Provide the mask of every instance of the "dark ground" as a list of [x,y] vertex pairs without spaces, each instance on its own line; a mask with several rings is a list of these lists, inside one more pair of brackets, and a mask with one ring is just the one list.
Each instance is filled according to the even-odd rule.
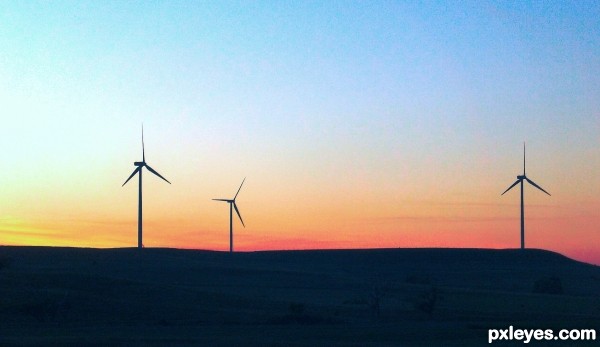
[[[0,346],[123,346],[270,345],[293,346],[307,345],[392,346],[487,346],[488,329],[530,328],[594,328],[600,333],[600,267],[577,262],[555,253],[538,250],[410,249],[299,251],[235,253],[166,249],[90,249],[34,247],[0,247]],[[594,343],[534,342],[534,346],[598,345]]]

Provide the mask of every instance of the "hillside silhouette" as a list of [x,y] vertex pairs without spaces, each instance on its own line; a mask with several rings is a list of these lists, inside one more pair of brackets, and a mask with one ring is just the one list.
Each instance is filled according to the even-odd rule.
[[587,328],[600,326],[600,267],[578,262],[556,253],[541,250],[411,249],[276,251],[238,253],[169,249],[99,249],[32,247],[0,247],[0,346],[111,345],[189,346],[203,344],[218,345],[439,345],[481,345],[487,343],[487,329],[513,326],[525,328]]

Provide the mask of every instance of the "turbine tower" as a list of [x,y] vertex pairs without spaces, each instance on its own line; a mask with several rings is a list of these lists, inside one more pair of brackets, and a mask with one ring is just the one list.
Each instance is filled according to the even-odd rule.
[[145,167],[149,171],[162,179],[168,183],[171,184],[171,183],[148,165],[145,161],[144,141],[143,136],[143,124],[142,127],[142,140],[143,158],[141,162],[134,162],[134,166],[136,166],[136,168],[122,186],[123,186],[134,176],[139,173],[139,179],[138,212],[138,247],[140,250],[143,246],[142,241],[142,177],[142,169]]
[[211,200],[218,201],[223,201],[229,203],[230,215],[229,221],[230,227],[230,253],[233,252],[233,224],[232,211],[234,208],[243,226],[245,227],[244,223],[237,206],[235,202],[236,199],[240,191],[245,180],[245,178],[244,178],[238,190],[233,199],[213,199]]
[[516,180],[509,188],[504,191],[501,195],[503,195],[511,189],[516,185],[520,183],[521,193],[521,206],[520,204],[521,210],[521,249],[525,249],[525,239],[524,208],[524,181],[526,181],[543,192],[550,196],[550,194],[542,188],[527,177],[525,171],[525,142],[524,145],[524,156],[523,160],[524,168],[523,175],[518,175]]

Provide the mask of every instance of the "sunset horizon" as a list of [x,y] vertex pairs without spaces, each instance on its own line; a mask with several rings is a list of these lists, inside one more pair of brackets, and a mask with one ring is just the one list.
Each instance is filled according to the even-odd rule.
[[248,177],[237,202],[246,226],[233,219],[235,250],[382,248],[518,248],[520,240],[520,201],[517,187],[500,196],[522,171],[522,145],[527,142],[527,172],[551,197],[529,185],[525,189],[525,247],[554,251],[584,262],[600,265],[600,180],[600,57],[599,6],[592,2],[556,3],[489,3],[478,4],[410,3],[208,3],[104,4],[96,2],[25,3],[0,5],[0,66],[2,114],[0,145],[5,149],[0,172],[0,245],[95,247],[134,247],[137,243],[138,182],[123,183],[142,154],[140,127],[144,123],[146,160],[173,184],[166,184],[152,174],[144,175],[144,246],[218,250],[229,249],[229,208],[210,199],[232,195],[244,177]]

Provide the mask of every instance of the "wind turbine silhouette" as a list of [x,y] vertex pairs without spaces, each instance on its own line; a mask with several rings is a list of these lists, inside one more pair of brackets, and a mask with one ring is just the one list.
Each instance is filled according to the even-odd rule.
[[234,208],[243,226],[245,227],[244,223],[237,206],[235,202],[236,199],[240,191],[245,180],[245,178],[244,178],[238,190],[233,199],[213,199],[211,200],[218,201],[223,201],[229,203],[230,211],[230,219],[229,217],[230,225],[230,253],[233,252],[233,226],[232,209]]
[[525,142],[524,144],[524,159],[523,157],[524,168],[523,175],[518,175],[516,180],[509,188],[504,191],[501,195],[503,195],[511,189],[516,185],[520,183],[521,193],[521,249],[525,249],[525,242],[524,219],[524,181],[526,181],[543,192],[550,196],[550,194],[538,185],[528,178],[525,173]]
[[125,182],[122,186],[123,186],[133,177],[139,172],[139,202],[138,209],[138,247],[140,250],[143,246],[142,241],[142,168],[146,167],[149,171],[162,179],[168,183],[171,184],[171,183],[148,165],[145,161],[144,141],[143,134],[143,124],[142,127],[142,140],[143,158],[141,162],[134,162],[134,166],[137,167]]

